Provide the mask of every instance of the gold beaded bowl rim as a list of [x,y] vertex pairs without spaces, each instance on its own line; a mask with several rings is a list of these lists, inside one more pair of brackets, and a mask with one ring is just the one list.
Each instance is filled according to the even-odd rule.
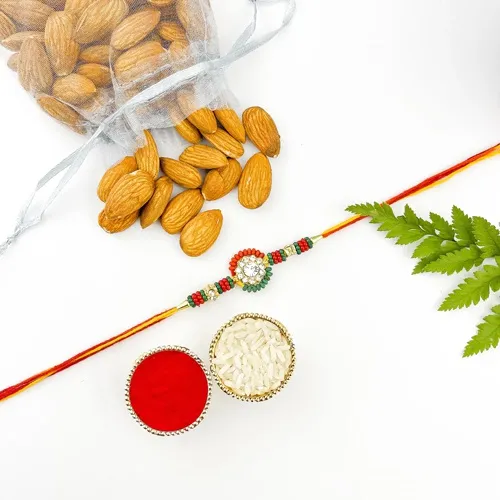
[[[290,379],[294,371],[296,362],[295,346],[291,337],[288,331],[284,325],[278,321],[268,316],[256,313],[244,313],[236,316],[229,321],[220,328],[214,337],[211,343],[209,352],[210,362],[210,370],[218,385],[221,390],[228,395],[241,401],[248,402],[259,402],[266,401],[272,398],[286,386]],[[290,346],[291,362],[284,379],[276,389],[273,389],[262,395],[244,396],[237,394],[224,384],[224,383],[217,373],[214,362],[215,356],[215,350],[220,339],[224,331],[229,327],[242,319],[250,319],[267,321],[278,327],[282,335],[286,340]]]
[[[179,346],[161,346],[146,352],[137,359],[127,379],[126,386],[126,405],[130,413],[134,419],[142,428],[155,435],[162,436],[174,436],[183,434],[197,427],[202,422],[205,417],[211,402],[212,388],[212,378],[210,372],[206,367],[202,360],[194,353],[185,347]],[[208,387],[207,400],[204,408],[197,420],[190,425],[182,429],[175,431],[160,431],[149,426],[142,421],[136,413],[132,406],[130,399],[130,387],[132,378],[139,365],[147,358],[155,354],[164,351],[175,351],[184,353],[194,359],[202,369],[206,377]]]

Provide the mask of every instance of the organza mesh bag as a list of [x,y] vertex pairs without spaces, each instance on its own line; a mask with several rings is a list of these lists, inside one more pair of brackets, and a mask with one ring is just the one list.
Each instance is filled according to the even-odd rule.
[[[220,55],[216,25],[209,0],[0,0],[0,36],[3,46],[14,52],[7,64],[18,73],[20,84],[36,98],[39,105],[51,116],[78,132],[88,135],[87,143],[43,176],[22,211],[13,233],[0,248],[1,253],[26,229],[40,222],[46,210],[81,166],[90,151],[101,142],[112,142],[122,147],[125,155],[131,154],[144,144],[144,132],[174,128],[188,141],[190,122],[186,119],[204,109],[217,110],[234,107],[236,101],[227,86],[223,72],[231,63],[266,43],[291,21],[295,7],[294,0],[250,0],[254,9],[252,21],[226,55]],[[269,3],[285,3],[286,10],[279,27],[255,37],[260,6]]]

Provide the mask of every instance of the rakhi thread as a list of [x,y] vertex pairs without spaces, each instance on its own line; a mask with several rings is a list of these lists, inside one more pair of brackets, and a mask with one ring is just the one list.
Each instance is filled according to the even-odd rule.
[[[48,378],[67,369],[96,354],[131,337],[185,309],[202,305],[209,300],[233,289],[235,282],[232,277],[227,277],[192,294],[181,304],[152,317],[122,333],[98,344],[76,355],[60,364],[39,373],[17,384],[0,391],[0,401],[4,401],[22,392]],[[253,257],[261,259],[260,255],[265,255],[266,262],[271,266],[284,262],[292,255],[300,255],[313,247],[315,243],[359,222],[366,217],[360,216],[354,216],[328,229],[314,238],[306,238],[266,255],[254,249],[247,250],[240,252],[231,260],[230,267],[231,272],[235,271],[237,262],[236,258]],[[431,177],[387,200],[386,203],[390,205],[434,187],[449,180],[455,175],[482,161],[500,154],[500,144],[496,145],[466,160]],[[266,271],[261,283],[267,283],[273,274]],[[254,285],[241,285],[247,291],[258,291]]]

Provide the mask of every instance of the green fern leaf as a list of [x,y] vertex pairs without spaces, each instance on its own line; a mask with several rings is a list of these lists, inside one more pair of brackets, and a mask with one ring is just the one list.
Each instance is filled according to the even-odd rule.
[[427,234],[432,235],[436,235],[436,232],[432,223],[431,222],[421,218],[419,218],[419,224],[420,226]]
[[460,248],[456,242],[450,241],[443,241],[439,239],[441,246],[438,251],[426,257],[423,257],[415,267],[412,274],[419,274],[425,272],[427,265],[435,261],[445,254],[456,251]]
[[492,224],[482,217],[473,217],[473,233],[478,246],[482,248],[482,253],[484,258],[494,257],[500,255],[500,231]]
[[454,240],[455,237],[455,233],[451,224],[439,215],[434,213],[430,213],[430,218],[434,228],[437,232],[440,237],[446,240]]
[[474,277],[468,278],[451,293],[448,296],[441,305],[439,311],[446,311],[468,307],[472,304],[476,305],[482,300],[486,300],[492,291],[497,292],[500,288],[500,258],[497,258],[497,266],[485,265],[481,270],[474,272]]
[[459,207],[453,206],[452,211],[452,216],[453,228],[456,235],[457,243],[461,246],[473,245],[476,241],[473,233],[472,218],[465,214]]
[[466,270],[468,271],[474,267],[476,267],[482,263],[481,252],[477,246],[473,245],[469,247],[464,247],[456,251],[442,255],[436,260],[428,264],[424,271],[451,275]]
[[407,223],[410,225],[414,226],[415,228],[419,228],[420,226],[419,219],[413,210],[409,205],[405,205],[404,212],[404,219],[405,217]]
[[352,205],[346,208],[346,211],[355,214],[367,217],[371,217],[376,213],[376,209],[375,204],[367,203],[363,203],[365,204],[358,204]]
[[412,258],[425,258],[434,255],[440,255],[441,250],[443,241],[439,237],[435,236],[429,236],[422,241],[417,247],[413,253]]
[[492,308],[493,314],[485,317],[482,323],[478,325],[478,332],[468,343],[464,350],[463,357],[469,357],[497,347],[500,341],[500,304]]

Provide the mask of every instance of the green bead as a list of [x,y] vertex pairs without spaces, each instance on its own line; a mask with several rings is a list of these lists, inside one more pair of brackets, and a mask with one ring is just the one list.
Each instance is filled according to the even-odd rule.
[[305,237],[307,238],[304,238],[308,245],[310,249],[312,249],[314,245],[312,241],[309,237]]
[[208,299],[204,291],[202,290],[200,290],[200,293],[205,302],[209,301],[208,300]]

